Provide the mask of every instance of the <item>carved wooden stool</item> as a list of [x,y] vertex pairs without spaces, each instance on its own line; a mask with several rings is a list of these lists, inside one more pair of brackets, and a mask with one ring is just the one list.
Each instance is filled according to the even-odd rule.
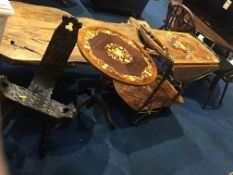
[[[78,30],[83,26],[75,18],[62,16],[62,23],[58,26],[53,35],[46,50],[36,74],[32,80],[29,87],[25,88],[9,82],[5,76],[0,76],[0,86],[1,96],[3,100],[6,99],[13,102],[20,104],[21,107],[29,108],[46,116],[57,120],[66,118],[71,119],[77,115],[77,111],[73,105],[65,105],[55,100],[51,99],[51,96],[58,78],[63,71],[69,57],[77,41]],[[48,143],[49,133],[51,126],[46,119],[45,124],[42,133],[41,140],[39,148],[39,154],[41,158],[45,156],[47,151]],[[8,114],[3,121],[6,125],[10,119]],[[13,111],[17,109],[12,109]]]

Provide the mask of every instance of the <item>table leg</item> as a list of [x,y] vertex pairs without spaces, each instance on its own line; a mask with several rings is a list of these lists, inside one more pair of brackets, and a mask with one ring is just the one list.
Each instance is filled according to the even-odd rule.
[[[169,79],[169,77],[171,74],[173,65],[172,62],[168,65],[168,67],[166,71],[162,77],[160,77],[160,81],[159,82],[152,92],[144,102],[142,106],[141,107],[137,109],[136,114],[133,118],[133,123],[136,124],[137,124],[144,119],[149,119],[148,116],[152,115],[150,114],[155,112],[157,113],[163,109],[163,106],[165,101],[162,102],[161,108],[157,110],[153,110],[149,109],[148,111],[143,111],[145,107],[147,107],[153,102],[153,98],[154,96],[159,90],[164,82]],[[181,92],[179,90],[177,94],[174,98],[175,99],[179,96]]]
[[83,100],[77,107],[77,111],[79,111],[81,108],[90,104],[96,104],[102,108],[104,112],[106,121],[107,121],[111,128],[115,128],[117,127],[115,123],[113,121],[111,115],[109,111],[108,106],[103,100],[101,97],[101,94],[106,87],[108,83],[107,83],[109,79],[105,76],[102,76],[97,85],[95,89],[90,91],[90,96]]

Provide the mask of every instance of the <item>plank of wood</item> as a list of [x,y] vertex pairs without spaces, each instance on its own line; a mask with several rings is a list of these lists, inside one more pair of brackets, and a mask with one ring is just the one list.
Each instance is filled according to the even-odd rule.
[[[7,24],[0,47],[0,58],[11,63],[16,64],[39,64],[55,29],[60,23],[62,15],[69,15],[69,14],[56,8],[34,5],[17,2],[11,2],[11,4],[15,10],[15,14],[9,18]],[[87,26],[100,26],[109,28],[120,32],[126,35],[131,39],[142,45],[137,35],[137,31],[133,25],[124,23],[109,23],[101,21],[85,18],[78,18],[80,22],[82,22],[84,27]],[[81,54],[77,46],[77,44],[70,56],[68,63],[72,64],[81,63],[86,63],[86,61]]]

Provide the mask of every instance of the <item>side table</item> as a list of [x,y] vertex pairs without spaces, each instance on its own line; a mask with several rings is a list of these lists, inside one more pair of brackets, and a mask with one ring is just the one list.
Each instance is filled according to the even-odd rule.
[[96,27],[85,27],[79,31],[78,45],[82,54],[87,60],[87,61],[101,72],[102,72],[104,77],[98,86],[93,94],[82,102],[81,105],[82,106],[94,101],[101,105],[105,111],[105,114],[107,114],[107,120],[113,128],[116,126],[112,121],[105,103],[104,103],[102,99],[95,97],[100,97],[102,90],[106,84],[107,77],[125,84],[140,86],[150,84],[156,79],[157,75],[157,69],[155,64],[149,54],[143,50],[140,46],[128,38],[128,37],[110,29],[102,27]]

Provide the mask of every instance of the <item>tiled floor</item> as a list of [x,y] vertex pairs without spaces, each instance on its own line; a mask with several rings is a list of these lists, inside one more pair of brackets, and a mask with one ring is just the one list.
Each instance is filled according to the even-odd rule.
[[[99,108],[93,107],[82,110],[80,117],[75,120],[69,125],[52,131],[49,146],[49,153],[45,159],[39,160],[37,156],[37,149],[41,124],[41,119],[30,115],[17,120],[11,129],[5,135],[5,140],[7,156],[11,173],[15,175],[84,175],[194,175],[225,175],[233,170],[233,112],[232,108],[233,94],[233,88],[232,84],[229,88],[222,107],[213,109],[202,110],[201,105],[206,97],[208,90],[207,82],[203,80],[191,84],[185,91],[185,103],[182,105],[176,105],[172,106],[170,111],[166,111],[158,118],[154,119],[150,122],[137,127],[131,127],[129,120],[133,113],[119,98],[115,93],[106,94],[104,97],[109,105],[114,119],[119,126],[117,130],[110,130],[103,119],[103,114]],[[99,74],[88,66],[77,66],[75,70],[64,73],[57,85],[54,97],[59,100],[67,103],[72,101],[75,97],[73,89],[81,82],[76,79],[90,72]],[[167,0],[150,0],[141,17],[149,22],[154,27],[159,27],[166,13]],[[1,72],[7,74],[11,81],[25,85],[29,82],[34,72],[33,69],[23,68],[19,68],[3,65]],[[93,16],[98,19],[112,20],[119,21],[126,18],[103,13],[99,13],[86,9],[79,1],[78,5],[74,5],[70,8],[73,14],[81,14],[88,17]],[[221,82],[210,103],[215,103],[214,99],[219,95],[222,83]]]

